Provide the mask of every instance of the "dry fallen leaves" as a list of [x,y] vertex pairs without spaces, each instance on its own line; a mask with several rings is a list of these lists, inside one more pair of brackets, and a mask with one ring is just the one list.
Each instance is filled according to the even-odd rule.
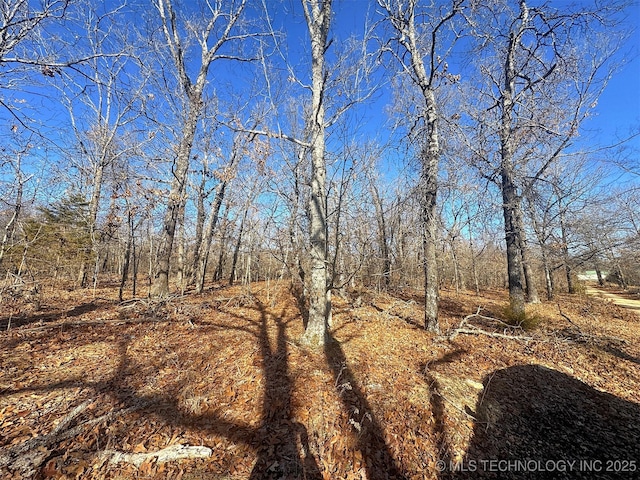
[[[0,333],[0,458],[38,438],[56,439],[43,447],[39,475],[43,478],[249,478],[367,478],[439,478],[437,460],[468,461],[483,451],[505,454],[511,440],[490,438],[481,432],[489,427],[532,447],[547,441],[553,425],[576,421],[575,410],[584,415],[584,442],[604,443],[621,455],[634,453],[633,430],[625,430],[621,422],[640,421],[640,318],[594,298],[561,296],[563,319],[555,302],[534,307],[544,321],[529,341],[474,335],[434,337],[420,328],[420,297],[410,291],[392,294],[360,293],[353,301],[335,296],[333,343],[323,352],[309,352],[297,343],[302,333],[300,314],[285,285],[254,284],[250,293],[243,287],[216,289],[202,296],[190,295],[156,304],[146,301],[117,304],[115,289],[98,291],[98,299],[88,303],[80,291],[55,294],[34,318],[24,317],[18,327]],[[489,317],[498,317],[506,302],[503,292],[486,292],[483,297],[443,292],[442,325],[449,332],[480,307]],[[210,449],[207,458],[177,458],[161,463],[154,454],[185,445]],[[550,410],[548,400],[529,386],[540,381],[582,397],[578,404],[561,392],[556,395],[561,404]],[[520,392],[535,410],[551,417],[537,423],[508,391]],[[515,428],[509,409],[521,412],[520,420],[531,422],[528,438]],[[12,456],[0,468],[3,478],[20,478]],[[136,465],[106,461],[103,452],[114,452],[136,461]],[[615,441],[604,428],[607,418],[620,432]],[[488,323],[481,328],[503,333],[500,326]],[[558,432],[558,448],[569,448]],[[613,405],[617,411],[604,410],[603,402]],[[600,409],[591,417],[587,405]],[[578,448],[596,451],[586,443]],[[70,415],[81,404],[87,408]],[[494,393],[505,392],[503,402]]]

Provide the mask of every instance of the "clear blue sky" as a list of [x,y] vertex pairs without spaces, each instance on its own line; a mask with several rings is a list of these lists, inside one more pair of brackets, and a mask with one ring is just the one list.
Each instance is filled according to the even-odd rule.
[[[636,132],[640,132],[640,2],[636,2],[628,7],[627,21],[629,26],[635,29],[621,52],[626,55],[626,63],[613,77],[599,100],[593,117],[583,124],[585,136],[596,142],[600,147],[615,144]],[[334,0],[333,6],[334,12],[333,24],[335,36],[343,38],[350,34],[360,34],[363,30],[363,19],[368,11],[370,18],[378,7],[375,0]],[[293,38],[287,40],[288,45],[304,49],[308,41],[300,0],[284,0],[281,2],[266,2],[272,12],[276,13],[275,20],[277,26],[285,29]],[[640,150],[640,137],[636,137],[627,145]],[[572,3],[566,0],[551,0],[551,5],[559,6]],[[532,0],[531,4],[538,3]]]

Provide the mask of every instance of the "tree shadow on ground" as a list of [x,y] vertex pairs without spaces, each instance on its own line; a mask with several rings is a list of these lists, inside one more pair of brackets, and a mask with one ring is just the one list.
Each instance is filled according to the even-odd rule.
[[[283,311],[280,315],[271,314],[260,300],[254,297],[255,304],[254,308],[259,314],[259,321],[233,313],[235,318],[246,322],[246,326],[226,327],[254,336],[259,348],[260,365],[263,371],[264,385],[260,422],[256,427],[227,420],[215,412],[200,414],[186,414],[180,407],[171,391],[156,400],[146,410],[162,417],[164,421],[171,425],[187,426],[193,429],[222,436],[235,443],[244,445],[255,452],[256,460],[250,475],[250,480],[273,479],[299,479],[320,480],[322,476],[316,461],[310,450],[307,430],[303,425],[291,419],[293,384],[289,371],[287,327],[292,318],[286,319]],[[275,346],[270,345],[269,322],[275,323],[276,335]],[[212,325],[216,330],[222,326]]]
[[623,360],[629,361],[633,363],[640,364],[640,358],[632,355],[628,353],[621,348],[619,348],[627,342],[616,339],[608,338],[605,336],[600,337],[596,336],[584,336],[582,332],[575,328],[565,328],[556,332],[556,335],[561,338],[580,344],[586,345],[590,348],[597,349],[617,357]]
[[325,354],[327,362],[332,371],[337,391],[349,418],[349,422],[352,427],[351,434],[354,441],[355,449],[361,453],[366,474],[365,478],[374,480],[381,479],[401,479],[405,478],[397,464],[384,438],[383,430],[354,375],[347,362],[346,356],[340,344],[336,339],[329,335],[325,344]]
[[[190,387],[188,377],[178,375],[158,390],[145,393],[138,380],[145,377],[156,378],[158,369],[171,365],[172,358],[169,352],[165,360],[141,357],[131,342],[137,333],[134,326],[125,327],[126,334],[114,325],[105,325],[97,329],[81,325],[71,327],[78,333],[72,339],[80,344],[109,341],[113,346],[113,366],[106,375],[96,380],[77,375],[43,384],[28,384],[4,390],[1,395],[58,391],[62,389],[82,388],[82,397],[102,399],[83,415],[99,417],[102,410],[121,411],[134,408],[153,423],[181,430],[186,429],[207,436],[218,436],[255,454],[255,459],[249,479],[323,479],[317,460],[311,452],[307,429],[293,418],[294,386],[289,363],[289,327],[300,320],[300,316],[267,308],[259,299],[254,297],[254,305],[245,307],[247,314],[236,311],[222,312],[238,320],[227,324],[203,322],[198,327],[203,335],[232,329],[247,338],[246,347],[255,350],[254,364],[262,371],[262,391],[256,396],[254,405],[257,413],[255,421],[232,418],[216,406],[196,411],[185,408],[183,392]],[[333,337],[329,337],[324,353],[336,387],[352,429],[344,434],[351,436],[351,445],[361,453],[361,466],[369,479],[405,478],[386,444],[382,428],[347,362],[342,346]],[[212,475],[212,469],[232,469],[233,465],[205,463],[196,467],[195,475]],[[123,428],[96,440],[98,445],[116,441],[118,435],[127,436],[125,423],[117,422]],[[64,443],[57,442],[47,447],[51,450],[47,462],[61,456]],[[100,428],[101,433],[109,430],[110,419],[104,421],[108,424]],[[194,352],[194,362],[199,355]]]
[[[465,316],[469,313],[463,302],[454,300],[449,298],[440,298],[439,303],[439,314],[456,318]],[[399,291],[389,292],[393,297],[405,303],[409,302],[414,303],[422,309],[424,308],[424,295],[416,292],[403,290]],[[424,318],[421,317],[419,321],[406,315],[398,314],[391,312],[396,316],[410,325],[424,330]],[[386,312],[385,309],[373,304],[372,306],[381,313]]]
[[615,346],[611,345],[600,346],[599,348],[604,351],[621,359],[640,365],[640,358],[633,356],[621,349]]
[[[163,425],[190,429],[223,437],[254,452],[257,457],[249,479],[298,479],[321,480],[322,475],[309,446],[308,434],[305,426],[291,419],[293,384],[289,371],[287,327],[289,322],[299,320],[294,316],[270,313],[257,297],[252,308],[258,312],[260,318],[233,316],[245,323],[237,326],[228,325],[226,329],[233,329],[254,338],[259,352],[258,361],[263,373],[264,385],[259,422],[252,424],[227,419],[216,409],[199,413],[187,412],[179,400],[180,394],[186,385],[184,380],[178,380],[166,386],[160,393],[144,394],[132,386],[132,381],[145,369],[145,365],[131,357],[129,350],[129,337],[121,335],[115,342],[117,362],[111,375],[98,381],[91,381],[81,377],[76,377],[48,384],[32,385],[3,390],[0,394],[5,395],[27,392],[45,392],[73,388],[82,388],[93,392],[90,396],[105,395],[124,409],[135,407],[146,415],[161,418]],[[50,446],[50,455],[45,461],[57,457],[60,449],[57,443]],[[271,334],[275,330],[275,342],[270,341]],[[103,444],[109,439],[100,439],[99,443]],[[223,326],[213,325],[214,331]],[[206,476],[211,472],[207,470],[201,473]],[[111,330],[104,328],[104,334]]]
[[[289,371],[286,331],[286,323],[283,315],[277,316],[270,315],[264,305],[256,298],[256,304],[260,313],[259,340],[265,383],[263,398],[262,419],[261,426],[258,431],[256,448],[258,457],[250,479],[277,478],[292,478],[321,479],[322,475],[309,447],[308,434],[305,426],[291,419],[293,384]],[[267,321],[270,316],[275,323],[277,332],[275,349],[270,346]]]
[[[458,360],[466,354],[467,350],[459,348],[453,351],[448,352],[441,357],[434,361],[421,365],[421,371],[429,387],[429,400],[434,420],[434,428],[435,442],[437,447],[439,460],[445,462],[446,465],[451,464],[453,457],[453,450],[449,440],[450,436],[445,421],[446,417],[445,400],[440,391],[442,387],[436,377],[431,373],[430,369],[437,366],[454,362]],[[448,472],[446,470],[441,474],[441,479],[450,478],[446,476]]]
[[95,311],[111,307],[112,303],[99,303],[92,301],[75,306],[71,310],[50,312],[52,311],[35,313],[30,315],[4,316],[0,318],[0,330],[5,330],[9,327],[16,328],[26,325],[37,323],[51,323],[69,317],[77,317]]
[[640,457],[640,405],[594,389],[581,381],[560,372],[537,365],[522,365],[496,371],[484,378],[484,390],[477,402],[475,416],[477,420],[469,447],[462,463],[454,473],[449,463],[441,478],[470,479],[480,478],[525,479],[551,478],[556,479],[622,479],[637,478],[639,465],[635,464]]

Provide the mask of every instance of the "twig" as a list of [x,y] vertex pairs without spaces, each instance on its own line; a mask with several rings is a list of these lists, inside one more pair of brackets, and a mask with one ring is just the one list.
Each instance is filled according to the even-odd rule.
[[436,394],[441,398],[448,403],[457,410],[468,417],[475,421],[479,420],[473,415],[472,415],[463,409],[459,407],[451,400],[444,395],[439,389],[435,388],[434,387],[435,394]]
[[560,304],[559,303],[557,304],[559,311],[560,315],[565,319],[571,324],[580,330],[580,328],[566,315],[562,312]]
[[[485,397],[485,396],[488,391],[490,384],[493,379],[495,375],[495,372],[493,372],[486,383],[486,384],[483,390],[482,396],[478,404],[478,407],[476,408],[476,412],[480,411],[481,406],[482,407]],[[489,426],[489,422],[486,422],[485,432],[488,430]]]

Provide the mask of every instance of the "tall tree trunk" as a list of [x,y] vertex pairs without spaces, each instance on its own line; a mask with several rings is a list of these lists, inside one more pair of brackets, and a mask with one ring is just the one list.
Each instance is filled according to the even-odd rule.
[[390,284],[391,263],[388,242],[388,237],[385,217],[381,199],[377,188],[372,178],[371,183],[371,192],[376,214],[378,226],[379,240],[383,263],[383,271],[382,273],[384,289],[386,290],[389,288]]
[[553,274],[550,267],[549,262],[548,256],[543,245],[542,252],[542,259],[545,277],[545,283],[547,295],[547,300],[552,300],[554,296],[554,289]]
[[205,165],[203,165],[202,176],[198,188],[196,200],[196,224],[194,242],[194,249],[189,278],[189,285],[194,284],[199,265],[199,252],[202,241],[205,218],[206,218],[205,209],[206,182],[207,178]]
[[[527,245],[526,232],[524,227],[523,214],[521,210],[517,212],[517,223],[518,239],[521,253],[526,292],[526,301],[529,303],[536,304],[540,302],[534,277],[535,277],[531,263],[530,253]],[[518,204],[521,209],[522,201],[523,200],[519,199]]]
[[233,285],[234,279],[235,279],[237,262],[242,242],[242,237],[247,216],[248,212],[248,208],[245,208],[239,229],[238,236],[235,246],[233,256],[230,275],[229,280],[229,285]]
[[325,131],[325,108],[323,102],[323,96],[325,92],[325,55],[331,16],[331,0],[302,0],[311,42],[312,70],[312,94],[310,116],[308,120],[308,130],[310,134],[311,176],[311,194],[309,204],[309,222],[311,269],[309,279],[309,313],[307,325],[302,340],[305,344],[316,347],[323,347],[326,340],[328,312],[330,307],[327,300],[327,241],[326,196]]
[[186,247],[185,226],[184,228],[186,199],[184,199],[181,208],[180,208],[178,228],[177,269],[176,282],[182,296],[186,287],[187,278],[186,265]]
[[137,294],[137,280],[138,276],[139,260],[137,252],[137,248],[135,238],[135,230],[132,224],[131,228],[132,228],[131,234],[132,238],[132,263],[133,267],[132,278],[132,297],[135,298]]
[[520,245],[520,228],[519,215],[521,211],[521,202],[515,182],[515,173],[513,164],[514,142],[512,120],[513,122],[516,74],[515,59],[516,49],[524,32],[528,14],[525,2],[521,2],[521,24],[517,30],[510,33],[504,67],[504,84],[500,99],[501,116],[500,135],[500,150],[501,162],[500,169],[506,246],[507,250],[507,262],[508,278],[511,313],[517,318],[524,317],[525,313],[525,297],[523,283],[522,255]]
[[[228,215],[225,215],[219,237],[219,252],[217,264],[216,269],[214,272],[213,279],[214,282],[219,282],[222,278],[225,259],[226,247],[226,241],[227,233],[229,222]],[[225,212],[229,212],[229,202],[226,202],[225,208]]]
[[[437,156],[430,150],[423,164],[421,182],[423,188],[422,205],[423,243],[424,258],[423,265],[425,302],[424,315],[424,328],[435,333],[439,333],[438,312],[439,296],[438,265],[437,261],[438,247],[436,200],[437,190]],[[437,141],[437,137],[432,136]],[[438,148],[436,144],[435,152]]]
[[576,290],[570,261],[570,257],[568,245],[568,237],[566,225],[564,215],[564,211],[561,207],[559,215],[559,219],[561,232],[562,244],[562,250],[568,293],[571,294],[575,294]]
[[[126,282],[128,277],[131,258],[132,247],[133,241],[133,222],[132,213],[130,208],[128,212],[127,233],[127,241],[123,258],[123,262],[119,292],[119,301],[122,302],[123,300],[123,293]],[[135,263],[135,257],[134,260]]]
[[166,297],[169,293],[169,277],[170,263],[178,218],[185,193],[191,151],[201,111],[201,91],[190,103],[189,112],[182,130],[182,135],[174,168],[174,173],[163,221],[163,226],[159,238],[160,243],[155,268],[155,274],[152,287],[152,297]]
[[[97,248],[96,229],[97,217],[101,196],[104,173],[104,169],[107,162],[103,154],[96,166],[93,178],[93,186],[92,195],[89,204],[88,232],[91,244],[90,247],[92,256],[97,256]],[[82,288],[86,287],[88,274],[87,275],[88,262],[88,258],[83,258],[78,275],[77,283]]]
[[204,288],[206,273],[213,234],[218,222],[221,208],[228,182],[223,179],[216,188],[216,192],[209,219],[207,223],[198,254],[199,263],[196,274],[196,293],[202,293]]
[[525,314],[525,294],[523,284],[522,255],[521,255],[519,238],[517,232],[517,204],[519,200],[514,182],[510,163],[505,163],[501,171],[502,181],[503,213],[505,226],[505,236],[507,252],[507,266],[509,293],[511,311],[515,318],[519,318]]
[[439,296],[438,261],[438,220],[436,206],[439,158],[440,152],[435,93],[431,87],[423,91],[427,116],[427,147],[423,152],[421,160],[422,166],[421,170],[422,204],[421,208],[423,228],[423,242],[424,260],[423,264],[424,280],[425,304],[424,324],[426,329],[434,333],[440,333],[438,318]]

